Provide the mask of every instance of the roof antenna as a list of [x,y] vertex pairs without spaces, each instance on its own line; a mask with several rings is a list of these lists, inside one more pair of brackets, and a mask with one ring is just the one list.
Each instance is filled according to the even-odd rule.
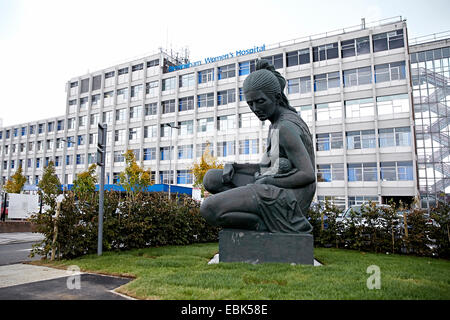
[[365,29],[365,18],[361,18],[361,29]]

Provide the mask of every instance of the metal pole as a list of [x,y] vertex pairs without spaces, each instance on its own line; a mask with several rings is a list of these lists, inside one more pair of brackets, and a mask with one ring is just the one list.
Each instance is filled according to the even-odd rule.
[[99,214],[98,235],[98,256],[102,255],[102,250],[103,228],[103,222],[104,200],[104,194],[105,172],[105,165],[104,163],[101,167],[100,185],[99,188]]
[[169,202],[171,198],[171,177],[172,171],[171,173],[172,167],[171,167],[172,149],[172,131],[173,129],[171,125],[169,123],[170,131],[170,141],[169,158],[169,185],[168,192]]

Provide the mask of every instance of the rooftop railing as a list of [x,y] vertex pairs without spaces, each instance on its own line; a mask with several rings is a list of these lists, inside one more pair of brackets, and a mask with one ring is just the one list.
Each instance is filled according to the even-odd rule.
[[409,46],[412,46],[421,44],[450,38],[450,30],[446,31],[440,32],[439,33],[435,33],[410,39],[409,40]]

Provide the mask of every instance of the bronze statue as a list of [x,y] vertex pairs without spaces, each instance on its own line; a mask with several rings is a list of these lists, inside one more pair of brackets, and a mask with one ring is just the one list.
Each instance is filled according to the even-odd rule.
[[212,194],[202,202],[200,211],[203,217],[212,225],[228,228],[287,233],[307,233],[312,231],[312,227],[303,214],[308,210],[316,189],[314,151],[312,139],[308,127],[288,101],[283,91],[286,83],[285,79],[265,60],[258,60],[255,70],[244,81],[243,90],[247,103],[254,114],[262,121],[269,120],[271,124],[269,129],[268,144],[260,163],[256,164],[225,164],[224,169],[212,169],[207,172],[203,180],[204,188]]

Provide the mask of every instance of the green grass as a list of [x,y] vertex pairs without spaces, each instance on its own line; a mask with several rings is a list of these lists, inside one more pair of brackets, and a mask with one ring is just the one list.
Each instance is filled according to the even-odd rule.
[[[315,248],[315,258],[325,265],[317,267],[274,263],[255,265],[243,263],[223,263],[211,265],[206,264],[218,250],[218,243],[209,243],[184,246],[172,246],[142,249],[120,252],[104,252],[102,256],[90,255],[71,260],[65,260],[53,262],[45,261],[35,262],[63,268],[70,265],[77,265],[84,271],[136,277],[133,281],[121,287],[118,291],[140,299],[238,299],[282,299],[286,300],[315,299],[450,299],[450,261],[437,259],[408,256],[378,254],[339,249]],[[368,290],[366,283],[369,276],[366,272],[369,265],[377,265],[381,272],[381,289]]]

